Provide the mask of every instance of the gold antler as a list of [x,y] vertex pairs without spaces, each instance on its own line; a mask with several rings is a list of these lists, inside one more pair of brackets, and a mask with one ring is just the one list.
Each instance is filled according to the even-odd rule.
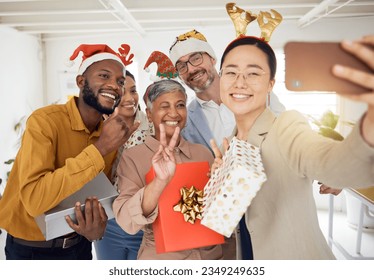
[[[272,9],[271,8],[271,12],[275,15],[273,17],[270,12],[260,12],[257,18],[258,23],[261,30],[261,36],[265,41],[269,42],[271,35],[274,30],[281,22],[283,18],[281,14],[280,14],[276,11]],[[267,21],[265,24],[264,21],[264,17]]]
[[246,29],[249,23],[256,19],[257,17],[256,15],[252,15],[251,11],[246,11],[236,6],[236,3],[227,3],[226,5],[226,9],[228,14],[232,20],[233,21],[236,32],[236,36],[245,35],[246,33]]

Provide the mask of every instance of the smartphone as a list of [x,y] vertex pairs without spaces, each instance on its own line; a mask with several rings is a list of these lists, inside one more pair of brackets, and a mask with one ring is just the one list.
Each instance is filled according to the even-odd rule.
[[368,92],[369,89],[336,77],[332,73],[332,69],[333,65],[338,64],[351,67],[365,72],[372,73],[372,71],[367,65],[357,58],[341,48],[340,42],[300,42],[292,41],[285,44],[284,48],[285,58],[285,84],[287,89],[291,91],[315,91],[337,93],[361,93]]

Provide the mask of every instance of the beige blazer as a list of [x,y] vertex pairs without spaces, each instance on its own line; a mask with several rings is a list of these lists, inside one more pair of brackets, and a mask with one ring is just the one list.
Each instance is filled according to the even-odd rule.
[[[368,187],[374,185],[374,148],[367,145],[362,138],[359,131],[359,124],[355,127],[350,135],[342,142],[335,141],[322,136],[312,130],[306,119],[299,113],[295,111],[284,112],[278,118],[267,108],[257,119],[247,138],[250,143],[260,147],[267,180],[254,198],[245,215],[246,224],[251,236],[255,259],[335,259],[319,227],[316,207],[312,191],[312,184],[313,180],[321,181],[327,185],[339,188],[348,187]],[[239,251],[238,259],[242,258]],[[235,129],[233,135],[237,134]]]

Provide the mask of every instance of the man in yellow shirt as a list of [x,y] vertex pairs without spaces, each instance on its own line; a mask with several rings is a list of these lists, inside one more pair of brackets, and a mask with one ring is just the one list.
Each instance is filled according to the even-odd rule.
[[[63,200],[80,189],[102,171],[110,176],[111,168],[117,149],[121,146],[136,127],[128,128],[116,108],[124,92],[126,58],[119,53],[115,52],[106,45],[80,45],[69,59],[74,60],[80,52],[83,52],[83,61],[79,68],[76,81],[80,91],[78,97],[71,98],[66,104],[57,104],[44,107],[33,112],[28,119],[20,148],[17,155],[2,198],[0,202],[0,227],[7,231],[5,251],[6,259],[92,259],[92,241],[102,237],[107,223],[107,216],[104,209],[95,197],[89,197],[83,202],[77,202],[75,212],[77,222],[75,223],[67,216],[66,221],[75,232],[69,235],[46,241],[35,221],[36,217],[59,204]],[[80,209],[80,203],[85,203],[84,214]],[[111,115],[103,122],[103,114]]]

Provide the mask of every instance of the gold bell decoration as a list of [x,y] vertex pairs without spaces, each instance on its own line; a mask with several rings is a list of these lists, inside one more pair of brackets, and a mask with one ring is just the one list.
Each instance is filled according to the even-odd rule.
[[174,211],[182,213],[185,221],[194,224],[197,219],[202,219],[203,190],[199,190],[192,186],[189,188],[183,186],[180,190],[181,198],[179,202],[173,208]]
[[282,15],[275,10],[271,8],[270,12],[262,11],[257,15],[250,11],[246,11],[235,4],[231,2],[226,4],[226,8],[227,12],[234,24],[235,29],[237,37],[246,35],[246,31],[248,24],[257,19],[258,24],[261,30],[261,37],[264,41],[269,42],[272,34],[275,28],[280,24],[283,19]]

